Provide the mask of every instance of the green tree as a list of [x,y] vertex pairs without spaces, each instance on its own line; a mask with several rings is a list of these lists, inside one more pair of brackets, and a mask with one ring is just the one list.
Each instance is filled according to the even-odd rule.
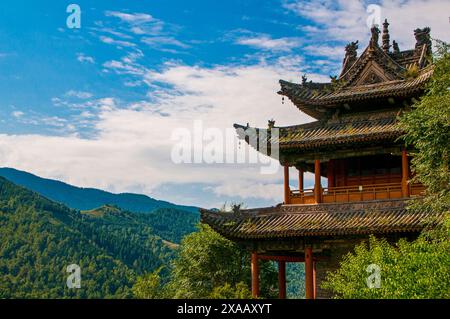
[[[424,232],[415,242],[408,242],[402,239],[395,245],[390,244],[385,240],[371,237],[368,244],[364,243],[356,247],[355,252],[345,256],[338,271],[328,274],[326,281],[322,284],[323,288],[333,291],[336,298],[366,298],[370,299],[387,298],[391,299],[444,298],[450,298],[450,243],[449,239],[450,221],[447,217],[444,225],[432,231]],[[374,264],[379,268],[380,288],[370,288],[367,282],[373,273],[368,266]]]
[[[406,133],[404,137],[406,143],[413,147],[412,169],[415,174],[415,180],[420,182],[427,187],[427,193],[421,207],[429,207],[436,211],[445,211],[450,209],[450,172],[449,168],[450,140],[450,60],[449,45],[439,42],[435,58],[433,75],[427,85],[426,92],[419,102],[415,103],[410,112],[405,112],[400,120],[400,124]],[[421,203],[416,203],[417,207]]]
[[231,284],[226,283],[225,285],[218,287],[214,288],[214,289],[210,295],[211,300],[212,299],[250,299],[251,297],[251,292],[248,286],[248,285],[243,282],[239,282],[234,286],[229,285]]
[[[232,298],[249,297],[250,273],[250,254],[232,242],[221,236],[206,225],[200,224],[199,231],[186,236],[182,241],[176,258],[174,259],[169,282],[163,287],[165,298],[217,298],[221,297]],[[261,274],[262,280],[265,284],[261,292],[263,297],[274,297],[276,293],[276,271],[272,264],[264,261],[261,265]]]
[[133,295],[139,299],[156,299],[163,298],[164,294],[162,289],[161,282],[160,274],[162,267],[150,273],[144,275],[138,278],[132,288]]

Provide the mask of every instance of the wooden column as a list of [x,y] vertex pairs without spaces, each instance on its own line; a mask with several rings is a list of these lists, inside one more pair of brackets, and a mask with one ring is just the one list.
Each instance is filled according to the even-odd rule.
[[315,162],[315,170],[314,168],[315,173],[315,177],[314,194],[316,203],[320,203],[322,198],[321,176],[320,171],[320,161],[316,159]]
[[298,180],[299,191],[302,192],[304,188],[304,171],[301,167],[299,170],[299,182]]
[[317,289],[316,280],[316,261],[313,260],[313,299],[316,299],[316,293],[317,295],[316,289],[317,291],[316,287]]
[[290,196],[289,179],[289,167],[288,165],[284,165],[284,204],[289,204],[290,202]]
[[251,283],[252,297],[254,298],[258,298],[260,293],[259,282],[259,271],[258,256],[256,252],[252,252],[251,257]]
[[286,262],[284,261],[278,261],[278,275],[279,295],[279,299],[286,299]]
[[314,271],[313,258],[312,247],[306,247],[305,250],[305,283],[306,299],[314,299]]
[[406,149],[403,149],[402,152],[402,193],[403,197],[409,197],[410,195],[408,183],[409,175],[409,170],[407,153]]
[[335,185],[335,179],[334,166],[334,162],[333,160],[329,160],[327,170],[328,188],[333,188]]

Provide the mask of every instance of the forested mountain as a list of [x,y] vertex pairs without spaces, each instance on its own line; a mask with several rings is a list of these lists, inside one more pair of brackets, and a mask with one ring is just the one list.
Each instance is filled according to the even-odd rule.
[[[112,206],[105,206],[95,210],[81,212],[70,209],[61,204],[53,202],[33,192],[16,185],[0,177],[0,298],[116,298],[131,297],[130,288],[133,284],[137,275],[154,270],[167,262],[174,253],[167,243],[154,233],[147,220],[156,217],[126,212]],[[66,282],[68,275],[65,268],[71,264],[76,264],[81,267],[82,289],[67,289]]]
[[114,205],[126,210],[134,212],[142,212],[144,213],[153,211],[159,208],[165,208],[178,209],[190,212],[198,212],[198,208],[196,207],[178,205],[168,202],[154,199],[145,195],[127,193],[115,194],[97,189],[76,187],[59,181],[42,178],[29,173],[11,168],[0,168],[0,175],[14,183],[36,192],[53,201],[61,203],[73,209],[86,210],[97,208],[106,205]]

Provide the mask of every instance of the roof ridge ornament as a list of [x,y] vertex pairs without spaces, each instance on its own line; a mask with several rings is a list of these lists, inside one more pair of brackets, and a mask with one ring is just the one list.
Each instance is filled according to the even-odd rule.
[[374,47],[378,46],[379,35],[381,32],[378,27],[377,25],[373,25],[371,29],[371,34],[370,47],[372,48],[376,48]]
[[392,43],[393,48],[393,52],[394,54],[398,54],[400,53],[400,49],[398,44],[394,39],[393,41],[393,45]]
[[431,55],[432,51],[432,44],[430,34],[430,30],[429,26],[424,28],[418,28],[414,30],[414,34],[416,41],[415,47],[416,51],[420,53],[422,50],[422,48],[425,44],[426,48],[426,53],[427,55]]
[[349,69],[357,59],[357,53],[358,45],[359,41],[357,40],[358,41],[348,43],[345,48],[345,56],[343,62],[341,75],[345,73],[345,71]]

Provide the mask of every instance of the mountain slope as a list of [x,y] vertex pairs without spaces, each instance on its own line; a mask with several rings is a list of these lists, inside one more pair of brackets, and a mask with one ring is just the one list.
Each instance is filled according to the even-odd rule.
[[188,206],[177,205],[167,202],[154,199],[145,195],[127,193],[115,194],[97,189],[76,187],[59,181],[49,179],[45,179],[29,173],[11,168],[0,168],[0,175],[14,183],[34,191],[52,200],[66,205],[71,208],[81,210],[90,210],[107,204],[117,206],[125,210],[144,213],[152,211],[159,208],[173,208],[197,213],[199,208]]
[[[15,185],[0,176],[0,298],[118,298],[131,297],[130,288],[138,274],[154,270],[167,262],[173,253],[171,249],[157,236],[152,233],[152,229],[132,213],[124,212],[114,207],[103,207],[98,210],[81,213],[49,200],[35,193]],[[81,289],[68,289],[66,285],[67,276],[66,267],[74,263],[81,267]]]

